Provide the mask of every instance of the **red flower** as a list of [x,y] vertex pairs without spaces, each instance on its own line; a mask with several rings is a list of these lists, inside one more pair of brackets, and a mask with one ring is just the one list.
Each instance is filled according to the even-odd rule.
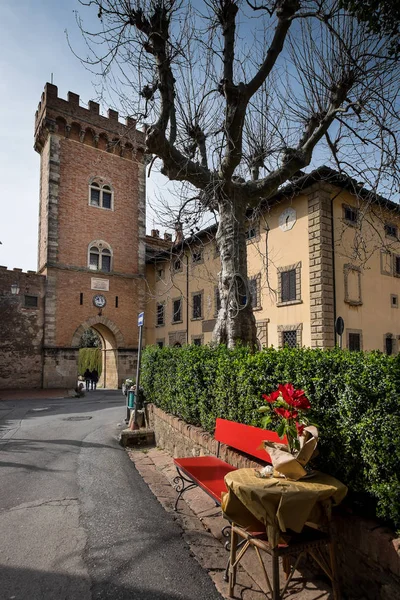
[[285,402],[291,406],[298,409],[305,410],[311,408],[309,401],[306,397],[304,391],[295,389],[291,383],[288,383],[284,385],[280,384],[278,388]]
[[298,412],[297,411],[293,411],[293,412],[284,408],[275,408],[274,410],[276,414],[286,419],[293,419],[297,418],[298,414]]
[[295,424],[297,431],[297,432],[299,436],[303,435],[303,433],[305,426],[304,424],[301,424],[296,421]]
[[279,390],[272,392],[269,396],[265,394],[262,395],[263,399],[268,402],[271,403],[275,402],[278,398],[280,394]]

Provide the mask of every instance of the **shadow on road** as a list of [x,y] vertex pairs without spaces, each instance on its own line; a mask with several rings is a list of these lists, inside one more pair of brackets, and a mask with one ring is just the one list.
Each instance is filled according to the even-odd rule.
[[[80,577],[61,573],[40,571],[29,569],[0,565],[1,598],[21,598],[32,600],[54,600],[58,598],[86,600],[131,600],[135,599],[146,600],[182,600],[182,595],[170,593],[159,590],[148,589],[139,585],[127,585],[113,582],[109,580],[105,581],[92,581],[87,577]],[[201,597],[201,590],[198,591]]]

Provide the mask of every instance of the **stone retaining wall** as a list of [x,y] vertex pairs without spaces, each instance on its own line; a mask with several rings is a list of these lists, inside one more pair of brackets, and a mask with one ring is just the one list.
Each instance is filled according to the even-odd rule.
[[[394,532],[374,521],[349,514],[345,504],[335,516],[334,523],[336,532],[338,564],[342,587],[346,597],[353,599],[380,600],[394,600],[400,597],[400,538],[396,538]],[[216,454],[218,444],[213,437],[202,429],[188,424],[181,419],[166,413],[153,405],[149,405],[149,420],[155,432],[156,444],[170,453],[173,457],[196,456]],[[240,468],[257,466],[257,463],[221,444],[220,457],[228,463]]]

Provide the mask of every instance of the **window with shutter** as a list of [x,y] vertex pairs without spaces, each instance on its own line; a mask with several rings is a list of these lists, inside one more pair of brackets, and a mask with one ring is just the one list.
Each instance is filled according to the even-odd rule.
[[394,262],[395,274],[396,276],[400,276],[400,256],[396,256],[393,258],[395,258]]
[[174,323],[183,321],[182,320],[182,312],[181,307],[182,309],[182,303],[181,299],[178,299],[173,301],[173,311],[172,320]]
[[107,209],[112,209],[113,199],[113,191],[109,185],[102,185],[100,179],[97,181],[92,181],[89,186],[89,202],[91,206]]
[[202,317],[202,295],[200,294],[194,294],[192,298],[193,306],[193,319],[200,318]]
[[281,301],[286,302],[296,300],[296,268],[291,270],[281,272]]
[[158,304],[157,305],[157,326],[164,325],[164,304],[160,303]]
[[392,355],[393,353],[393,338],[391,335],[387,335],[385,339],[385,351],[387,355]]
[[358,333],[349,333],[348,336],[348,347],[350,351],[360,351],[361,349],[361,341],[360,334]]
[[248,285],[249,283],[249,291],[251,299],[252,307],[258,307],[259,303],[258,295],[258,291],[257,278],[254,278],[249,280]]

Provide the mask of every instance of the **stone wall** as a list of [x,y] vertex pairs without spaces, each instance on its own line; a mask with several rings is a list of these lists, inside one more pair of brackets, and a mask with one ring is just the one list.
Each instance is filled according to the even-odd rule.
[[78,358],[79,348],[45,348],[43,360],[44,361],[43,382],[43,388],[75,388],[77,384],[78,372]]
[[[389,529],[382,526],[379,522],[365,519],[351,514],[345,503],[335,512],[334,527],[336,532],[339,575],[342,582],[342,589],[347,598],[363,600],[393,600],[400,597],[400,539]],[[166,413],[153,405],[149,405],[149,420],[154,429],[157,446],[166,449],[173,457],[196,456],[216,454],[218,444],[213,437],[202,429],[188,424],[181,419]],[[228,463],[240,468],[258,466],[254,461],[221,444],[220,457]]]
[[[40,388],[42,384],[42,356],[45,288],[46,278],[31,271],[25,273],[20,269],[9,270],[5,267],[0,267],[0,389],[23,388]],[[18,286],[18,293],[14,294],[10,291],[12,285]]]
[[309,235],[310,292],[311,347],[328,348],[334,347],[335,343],[334,322],[334,288],[332,232],[332,221],[331,196],[328,189],[324,189],[320,183],[310,188],[308,197],[309,223],[308,229]]

